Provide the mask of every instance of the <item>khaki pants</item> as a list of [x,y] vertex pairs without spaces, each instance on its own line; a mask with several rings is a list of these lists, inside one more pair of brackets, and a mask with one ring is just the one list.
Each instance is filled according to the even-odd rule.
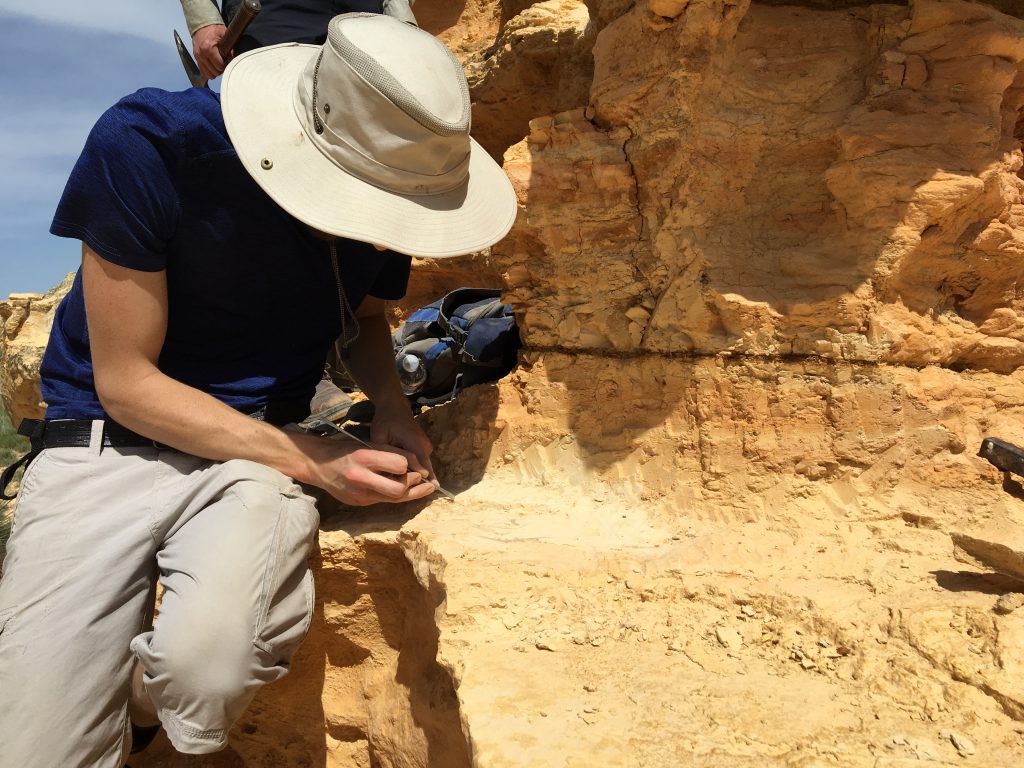
[[[92,447],[47,449],[31,464],[24,477],[0,587],[0,768],[122,768],[128,748],[127,704],[131,670],[137,657],[145,668],[145,683],[172,744],[181,752],[197,754],[216,751],[225,745],[228,731],[260,686],[285,675],[292,655],[309,629],[314,591],[306,556],[320,521],[312,499],[280,472],[249,461],[212,462],[171,450],[99,448],[96,429]],[[148,627],[154,583],[157,577],[164,591],[154,629]]]

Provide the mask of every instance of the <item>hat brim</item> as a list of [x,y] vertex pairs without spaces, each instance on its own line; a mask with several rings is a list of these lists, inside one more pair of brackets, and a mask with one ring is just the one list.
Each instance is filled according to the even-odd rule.
[[224,73],[221,88],[221,106],[228,134],[242,164],[259,185],[276,203],[297,219],[321,232],[380,245],[411,256],[434,258],[457,256],[482,250],[503,238],[512,226],[518,209],[515,193],[505,173],[472,138],[468,181],[451,192],[432,195],[404,195],[378,188],[342,170],[310,141],[293,108],[293,95],[303,70],[320,47],[290,43],[250,51],[235,58]]

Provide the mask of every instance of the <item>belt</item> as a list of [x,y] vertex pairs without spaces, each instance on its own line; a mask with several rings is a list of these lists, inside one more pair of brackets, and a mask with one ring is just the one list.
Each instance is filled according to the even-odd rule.
[[[90,447],[92,438],[93,421],[72,419],[47,421],[43,420],[26,419],[22,421],[18,433],[30,438],[32,446],[40,449],[64,447]],[[167,447],[130,430],[115,422],[107,420],[103,422],[102,439],[102,447],[140,447],[163,448]]]
[[[0,476],[0,499],[12,500],[17,494],[8,494],[7,489],[18,469],[31,463],[42,450],[61,447],[89,447],[92,441],[93,421],[72,419],[50,421],[31,419],[24,419],[20,425],[17,433],[30,439],[30,451],[6,468]],[[113,421],[104,421],[101,441],[104,447],[137,447],[162,448],[167,447],[130,430]]]
[[[30,439],[30,451],[0,473],[0,500],[12,500],[17,494],[7,494],[7,489],[18,469],[29,464],[43,449],[63,447],[89,447],[92,441],[93,421],[73,419],[48,420],[24,419],[20,424],[18,433]],[[292,422],[300,422],[308,413],[309,400],[281,400],[258,406],[244,413],[250,417],[280,426]],[[168,449],[166,445],[145,437],[113,421],[107,420],[103,423],[102,446],[118,448],[145,448]]]

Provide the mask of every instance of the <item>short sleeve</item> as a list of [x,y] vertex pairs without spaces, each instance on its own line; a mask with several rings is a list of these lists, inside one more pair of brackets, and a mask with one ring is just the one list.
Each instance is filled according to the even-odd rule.
[[397,300],[404,297],[407,289],[411,266],[411,257],[388,250],[384,255],[386,259],[368,293],[374,297],[386,300]]
[[122,266],[143,271],[160,271],[166,268],[165,249],[176,229],[180,208],[174,182],[174,172],[180,156],[180,141],[174,116],[161,99],[161,91],[146,89],[127,97],[103,114],[93,128],[66,185],[50,228],[52,234],[81,240],[104,259]]

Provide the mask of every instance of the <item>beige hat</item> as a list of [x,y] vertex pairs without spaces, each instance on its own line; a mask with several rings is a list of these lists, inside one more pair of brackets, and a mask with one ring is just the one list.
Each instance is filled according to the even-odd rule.
[[222,109],[228,133],[243,165],[275,202],[298,219],[319,231],[381,245],[413,256],[446,257],[478,251],[500,240],[510,229],[518,209],[515,194],[503,171],[470,136],[470,105],[468,87],[460,64],[448,48],[427,32],[382,14],[353,13],[336,16],[329,24],[327,42],[321,47],[287,44],[253,50],[234,58],[224,74],[221,88]]

